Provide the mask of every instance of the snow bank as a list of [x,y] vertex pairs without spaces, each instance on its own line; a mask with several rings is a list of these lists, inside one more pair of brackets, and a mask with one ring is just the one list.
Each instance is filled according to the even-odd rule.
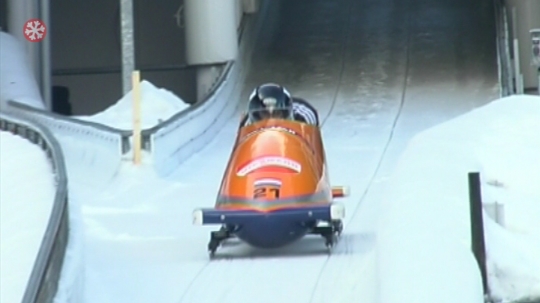
[[0,302],[21,302],[29,278],[42,241],[51,212],[56,190],[54,182],[54,172],[44,152],[36,145],[8,132],[0,131],[0,262]]
[[24,49],[20,43],[12,36],[4,32],[0,32],[0,108],[6,106],[6,101],[13,100],[41,109],[45,109],[35,77],[26,58]]
[[530,96],[512,96],[495,101],[483,107],[421,133],[412,140],[402,156],[389,185],[389,192],[385,198],[379,223],[379,273],[381,301],[386,303],[403,302],[473,303],[482,302],[482,287],[479,269],[470,250],[470,231],[467,172],[480,171],[485,203],[496,201],[505,205],[504,226],[499,225],[486,215],[485,220],[486,240],[490,289],[495,298],[508,301],[540,296],[540,97]]
[[[148,129],[166,120],[175,114],[185,109],[190,106],[181,99],[171,92],[165,89],[156,87],[144,79],[141,83],[141,110],[142,114],[141,121],[143,129]],[[133,113],[132,100],[132,91],[130,91],[115,104],[101,112],[91,116],[78,116],[77,118],[94,122],[106,125],[119,129],[127,130],[132,129]]]

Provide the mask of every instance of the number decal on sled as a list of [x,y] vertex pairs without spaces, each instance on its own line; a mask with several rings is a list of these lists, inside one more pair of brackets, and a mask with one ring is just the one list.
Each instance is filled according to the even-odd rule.
[[267,200],[279,199],[280,193],[280,189],[275,187],[257,187],[254,189],[254,193],[253,195],[254,199],[269,199]]

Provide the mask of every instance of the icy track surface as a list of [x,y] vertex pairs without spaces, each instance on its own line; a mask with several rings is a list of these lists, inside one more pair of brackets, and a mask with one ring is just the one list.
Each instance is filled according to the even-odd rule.
[[37,146],[23,138],[4,131],[0,131],[0,287],[0,302],[21,302],[25,290],[50,217],[56,190],[53,170],[44,152]]
[[191,226],[192,208],[212,205],[233,143],[239,115],[235,115],[216,138],[204,150],[190,158],[168,179],[157,179],[149,167],[134,168],[126,164],[111,182],[93,187],[81,186],[77,195],[91,197],[81,201],[85,238],[85,302],[114,303],[157,302],[161,303],[326,302],[354,302],[373,303],[378,301],[375,261],[377,208],[386,180],[408,139],[417,132],[470,110],[496,98],[496,61],[493,41],[486,40],[491,24],[482,19],[493,17],[465,0],[432,1],[394,0],[372,1],[339,0],[331,2],[323,0],[308,1],[281,1],[280,24],[271,41],[260,41],[249,79],[244,88],[244,98],[258,83],[270,81],[284,83],[293,94],[309,99],[319,110],[324,123],[323,131],[332,183],[351,185],[353,195],[345,201],[348,214],[342,239],[330,257],[326,254],[323,241],[318,237],[308,237],[286,248],[269,251],[261,251],[233,241],[218,250],[219,259],[209,262],[206,248],[212,228]]

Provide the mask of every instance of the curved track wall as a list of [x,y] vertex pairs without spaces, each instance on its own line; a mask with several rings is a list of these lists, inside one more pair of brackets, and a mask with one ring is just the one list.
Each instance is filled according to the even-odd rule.
[[[131,151],[131,131],[120,130],[96,123],[76,119],[63,116],[9,100],[7,111],[8,112],[44,126],[54,134],[64,149],[67,163],[70,159],[74,159],[83,168],[77,171],[83,173],[85,171],[99,171],[99,174],[105,179],[111,179],[119,168],[123,157]],[[67,174],[74,173],[74,170],[70,169]]]
[[[242,87],[242,83],[250,64],[254,41],[261,29],[264,17],[267,13],[269,1],[262,1],[258,14],[247,15],[239,29],[239,52],[236,60],[228,62],[205,100],[190,107],[176,114],[169,119],[154,127],[143,131],[142,148],[152,154],[152,160],[157,171],[161,174],[167,174],[187,157],[201,148],[214,137],[219,129],[232,114],[236,108]],[[97,123],[75,119],[53,113],[10,100],[6,111],[47,126],[56,136],[74,138],[92,143],[92,146],[99,147],[97,154],[81,162],[94,169],[97,165],[105,170],[116,170],[120,164],[124,156],[128,156],[132,150],[132,131],[118,129]],[[105,163],[96,163],[95,157],[102,159],[116,159]]]
[[[96,149],[87,153],[82,147],[77,162],[86,167],[115,174],[123,158],[132,152],[132,131],[116,129],[102,124],[70,118],[14,101],[8,101],[4,110],[6,114],[0,114],[0,127],[18,134],[41,146],[47,153],[55,168],[58,185],[58,190],[48,227],[25,294],[24,303],[52,302],[57,290],[69,236],[69,225],[67,175],[64,156],[59,143],[54,136],[63,144],[74,140],[87,143]],[[158,172],[165,173],[179,164],[187,157],[201,148],[215,136],[220,128],[233,113],[238,103],[242,81],[249,67],[253,42],[261,28],[265,8],[270,1],[266,0],[262,3],[259,13],[247,16],[239,30],[240,45],[237,60],[228,62],[205,100],[178,113],[168,120],[153,128],[143,131],[142,148],[152,153],[154,165]]]
[[55,198],[49,221],[34,265],[27,286],[22,302],[25,303],[33,303],[52,302],[58,287],[58,280],[61,272],[69,234],[68,207],[68,184],[62,149],[50,131],[38,124],[27,120],[23,118],[0,113],[0,129],[11,132],[26,139],[42,148],[52,164],[55,175],[57,187]]

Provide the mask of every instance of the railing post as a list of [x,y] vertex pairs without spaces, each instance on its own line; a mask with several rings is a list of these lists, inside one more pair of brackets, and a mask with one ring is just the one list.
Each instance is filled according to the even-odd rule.
[[483,223],[483,214],[481,190],[480,176],[478,172],[470,172],[468,175],[469,197],[470,207],[471,238],[472,250],[479,266],[482,278],[484,296],[488,296],[489,293],[487,277],[485,241]]
[[133,115],[133,143],[132,147],[133,153],[133,161],[135,165],[139,165],[141,162],[141,106],[141,98],[140,75],[140,71],[133,71],[132,78]]

